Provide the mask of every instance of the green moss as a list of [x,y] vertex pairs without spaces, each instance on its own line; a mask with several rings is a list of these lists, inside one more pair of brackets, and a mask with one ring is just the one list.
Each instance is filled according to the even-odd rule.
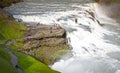
[[3,37],[4,36],[0,34],[0,40],[5,40],[5,38]]
[[9,39],[20,37],[23,33],[24,35],[24,31],[26,28],[24,25],[19,23],[12,20],[7,20],[1,17],[0,18],[0,33],[4,38],[8,40]]
[[23,33],[25,32],[20,30],[24,30],[27,28],[22,24],[18,23],[12,20],[5,19],[5,18],[0,16],[0,73],[9,73],[7,72],[12,73],[18,73],[16,69],[12,66],[11,62],[11,58],[8,53],[5,49],[5,45],[4,45],[6,41],[8,41],[9,39],[18,38],[16,37],[21,37],[21,35],[25,34]]
[[10,56],[7,55],[9,55],[5,49],[3,44],[0,44],[0,58],[4,58],[6,60],[10,61]]
[[[19,60],[19,64],[22,69],[23,69],[24,73],[59,73],[59,72],[52,70],[46,65],[37,60],[32,57],[21,53],[16,51],[16,48],[18,47],[15,47],[20,45],[17,45],[18,44],[16,43],[15,43],[11,45],[10,46],[16,55],[18,56]],[[17,46],[13,46],[15,45],[16,45]]]
[[4,36],[0,34],[0,44],[2,44],[6,41],[5,40]]
[[[32,50],[29,52],[32,56],[36,57],[38,59],[42,62],[46,64],[48,64],[48,65],[54,63],[55,60],[59,59],[59,58],[61,58],[61,56],[65,55],[66,53],[68,53],[68,51],[69,49],[68,49],[69,48],[68,45],[65,44],[62,44],[57,46],[46,47],[46,46],[41,47],[39,49],[34,49],[34,50]],[[62,55],[60,56],[60,55]]]
[[56,71],[52,70],[47,66],[44,64],[29,56],[24,54],[18,53],[17,52],[17,56],[19,57],[19,63],[22,68],[23,68],[24,72],[25,73],[59,73]]
[[37,60],[32,57],[28,55],[26,55],[22,53],[18,52],[18,49],[22,48],[20,47],[23,46],[23,39],[16,39],[16,41],[10,45],[11,48],[18,57],[19,59],[19,64],[22,69],[23,69],[24,73],[59,73],[56,71],[52,70],[46,65]]

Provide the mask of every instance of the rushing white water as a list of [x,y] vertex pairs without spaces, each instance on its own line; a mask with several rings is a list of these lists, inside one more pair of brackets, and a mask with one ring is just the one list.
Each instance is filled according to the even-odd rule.
[[[119,73],[120,65],[119,61],[115,59],[111,58],[107,55],[107,53],[111,53],[112,54],[111,52],[120,51],[119,46],[111,43],[109,43],[109,41],[114,42],[114,41],[117,42],[116,40],[120,40],[120,38],[114,37],[118,35],[119,35],[119,31],[119,27],[115,21],[112,19],[111,19],[104,15],[105,14],[101,12],[97,10],[94,10],[91,11],[97,14],[98,13],[98,17],[100,14],[102,16],[99,17],[98,18],[96,14],[96,18],[93,20],[89,18],[93,16],[88,16],[91,14],[86,14],[86,12],[81,13],[87,15],[85,16],[81,16],[80,20],[79,18],[78,20],[78,24],[71,23],[67,23],[70,25],[63,25],[65,29],[69,29],[67,37],[71,38],[70,39],[69,45],[70,43],[73,48],[72,51],[73,55],[74,56],[67,60],[61,60],[57,62],[53,65],[52,64],[52,68],[59,71],[63,73],[117,73],[117,72]],[[116,28],[118,27],[118,28],[115,32],[115,28],[113,27],[113,31],[112,29],[108,30],[107,27],[111,25],[111,26],[115,26],[116,23]],[[105,25],[101,26],[100,26],[96,19],[101,20],[101,23]],[[76,31],[69,32],[69,30],[71,30],[73,29]],[[89,7],[91,9],[88,9],[89,11],[93,8]],[[81,25],[79,25],[79,22],[81,22]],[[85,28],[82,28],[82,26],[85,26]],[[108,38],[109,39],[104,39],[107,38]],[[96,6],[95,4],[95,6],[94,9]],[[118,44],[120,43],[119,41]],[[96,9],[98,9],[97,7]],[[97,13],[95,12],[97,11]],[[86,29],[88,30],[85,30]],[[106,36],[107,34],[107,37]],[[110,37],[112,38],[109,38]],[[118,31],[118,33],[117,32]]]
[[[31,2],[31,0],[26,2],[15,4],[17,5],[13,5],[9,8],[6,8],[4,9],[12,13],[16,19],[21,19],[25,22],[35,22],[45,24],[49,24],[47,25],[54,24],[58,24],[62,27],[67,31],[67,38],[69,39],[69,43],[67,44],[70,44],[72,48],[72,50],[71,50],[73,55],[71,58],[67,59],[62,59],[51,66],[51,68],[59,71],[63,73],[120,73],[120,56],[119,58],[120,50],[120,29],[119,22],[118,24],[115,20],[108,17],[107,17],[105,13],[98,8],[100,6],[92,2],[85,3],[83,0],[84,3],[71,3],[67,2],[63,3],[43,3],[45,2],[41,3]],[[21,10],[18,9],[21,8]]]

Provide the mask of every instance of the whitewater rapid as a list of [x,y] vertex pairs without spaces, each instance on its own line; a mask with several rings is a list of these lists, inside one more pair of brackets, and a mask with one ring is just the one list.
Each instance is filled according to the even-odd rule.
[[[49,4],[50,3],[45,4],[39,3],[35,3],[27,2],[25,6],[25,8],[21,7],[19,3],[15,5],[13,5],[9,8],[5,8],[5,10],[10,11],[13,15],[16,20],[20,19],[25,22],[32,22],[44,24],[49,25],[58,24],[63,28],[65,29],[67,33],[68,43],[71,47],[72,48],[71,53],[72,51],[72,57],[67,59],[62,59],[50,66],[53,69],[59,71],[63,73],[120,73],[120,56],[119,58],[120,52],[120,28],[119,23],[118,23],[113,19],[108,17],[105,13],[100,10],[99,9],[99,5],[95,3],[91,2],[86,3],[82,4],[76,3],[65,5],[67,4],[55,4],[57,3]],[[19,12],[18,8],[22,8]],[[77,18],[77,22],[75,21]],[[25,4],[23,3],[22,3],[23,5]],[[32,9],[30,7],[31,5]],[[16,11],[11,11],[14,10]]]
[[[73,49],[72,50],[73,57],[70,58],[66,60],[63,59],[57,62],[54,65],[50,66],[54,69],[59,71],[63,73],[120,73],[119,68],[120,70],[120,57],[118,56],[120,52],[120,46],[118,46],[120,43],[118,41],[116,46],[115,44],[109,42],[116,42],[117,39],[119,41],[120,39],[119,37],[114,37],[118,35],[119,35],[120,28],[116,25],[120,23],[118,23],[112,19],[104,15],[104,13],[94,9],[96,8],[97,9],[97,5],[95,4],[88,4],[89,6],[87,10],[92,12],[97,15],[95,15],[95,17],[89,15],[91,14],[87,14],[86,9],[85,10],[83,9],[85,12],[81,13],[82,14],[78,20],[78,22],[77,24],[71,23],[66,23],[69,25],[63,25],[64,28],[69,30],[67,30],[68,32],[67,37],[70,38],[69,44],[71,45]],[[108,26],[110,26],[114,28],[115,29],[108,29]],[[112,53],[118,53],[118,55],[114,55],[113,57],[112,54]],[[70,29],[71,30],[74,29],[71,33]],[[110,57],[110,55],[107,54],[111,54],[112,55]],[[85,13],[85,16],[81,16],[84,15]],[[99,21],[99,22],[97,21],[98,19]],[[117,27],[117,31],[116,29]],[[94,19],[91,19],[92,18]],[[110,37],[112,38],[109,38]]]

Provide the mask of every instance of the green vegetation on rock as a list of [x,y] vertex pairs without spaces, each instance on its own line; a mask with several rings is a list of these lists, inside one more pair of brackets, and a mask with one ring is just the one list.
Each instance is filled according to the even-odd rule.
[[[60,27],[58,27],[51,25],[38,25],[36,28],[35,26],[30,29],[29,31],[32,31],[28,33],[30,34],[26,35],[26,36],[23,41],[24,41],[24,43],[23,47],[18,50],[26,54],[30,55],[34,57],[43,63],[48,64],[46,65],[52,64],[57,60],[61,58],[64,55],[70,52],[69,47],[66,42],[67,38],[66,40],[66,34],[65,30]],[[34,35],[33,33],[34,31]]]
[[19,65],[23,68],[24,72],[25,73],[58,73],[58,72],[50,69],[49,67],[42,63],[27,55],[18,53],[17,54],[19,58]]
[[[18,56],[19,60],[19,64],[22,69],[23,69],[24,73],[59,73],[59,72],[52,70],[46,65],[37,60],[30,56],[25,54],[23,54],[17,51],[17,49],[21,44],[20,45],[18,41],[17,43],[11,44],[10,46],[16,55]],[[20,39],[19,40],[20,42]]]
[[[0,10],[0,69],[1,67],[0,73],[18,73],[18,71],[12,66],[11,62],[11,58],[8,53],[5,49],[5,42],[9,40],[14,39],[14,41],[10,46],[11,49],[15,54],[18,57],[19,61],[19,65],[23,70],[24,73],[60,73],[51,69],[46,65],[44,64],[50,64],[54,63],[55,60],[58,59],[65,54],[69,52],[68,45],[66,43],[65,35],[65,30],[60,28],[60,30],[51,30],[51,27],[53,26],[43,26],[37,29],[43,29],[41,30],[36,32],[34,36],[33,34],[35,33],[32,33],[31,32],[32,36],[23,39],[23,36],[26,32],[26,28],[27,29],[24,25],[18,22],[14,21],[14,19],[11,14],[1,9]],[[22,0],[0,0],[0,8],[11,5],[13,3],[15,3]],[[45,40],[40,40],[40,39],[44,39]],[[31,57],[32,55],[34,57]],[[22,54],[25,53],[27,54]],[[29,56],[30,54],[31,56]],[[24,53],[21,53],[22,52]],[[41,63],[42,62],[44,63]]]
[[25,30],[26,28],[25,29],[24,25],[14,21],[15,20],[7,20],[4,18],[0,17],[0,32],[1,36],[2,36],[6,39],[8,40],[13,38],[17,38],[21,36]]
[[22,45],[23,47],[23,38],[20,37],[27,32],[24,31],[26,31],[26,27],[23,24],[16,22],[12,19],[8,19],[5,17],[0,16],[0,66],[1,70],[0,68],[0,73],[18,73],[18,71],[12,66],[11,62],[11,58],[8,53],[5,49],[5,45],[4,45],[6,41],[16,38],[17,38],[15,44],[14,42],[14,46],[12,43],[11,47],[15,54],[18,56],[19,60],[19,64],[22,69],[23,69],[24,73],[59,73],[55,71],[50,69],[48,66],[29,56],[21,53],[19,52],[18,51],[18,47],[19,49]]
[[12,66],[11,62],[11,58],[8,53],[5,49],[4,45],[5,47],[5,45],[3,44],[6,44],[4,43],[10,39],[16,38],[22,36],[20,35],[24,34],[24,32],[20,32],[21,30],[25,30],[27,28],[25,26],[12,20],[5,19],[5,18],[0,16],[0,66],[1,70],[0,68],[0,73],[9,73],[7,72],[12,73],[18,73],[16,69]]

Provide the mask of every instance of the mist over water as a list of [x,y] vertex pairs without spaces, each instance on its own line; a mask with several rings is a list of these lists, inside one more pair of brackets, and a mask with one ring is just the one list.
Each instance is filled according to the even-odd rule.
[[[87,0],[48,0],[33,0],[35,1],[29,0],[25,0],[25,2],[15,4],[7,8],[4,9],[8,11],[13,15],[16,20],[21,19],[25,22],[33,22],[40,23],[48,25],[58,24],[62,27],[67,31],[68,44],[70,45],[72,49],[71,51],[73,56],[67,59],[62,59],[50,66],[51,68],[61,72],[64,73],[120,73],[120,56],[119,58],[120,50],[120,27],[120,23],[119,23],[115,20],[107,16],[106,12],[102,11],[98,4],[94,3],[93,1]],[[78,19],[77,20],[77,21],[74,20]]]

